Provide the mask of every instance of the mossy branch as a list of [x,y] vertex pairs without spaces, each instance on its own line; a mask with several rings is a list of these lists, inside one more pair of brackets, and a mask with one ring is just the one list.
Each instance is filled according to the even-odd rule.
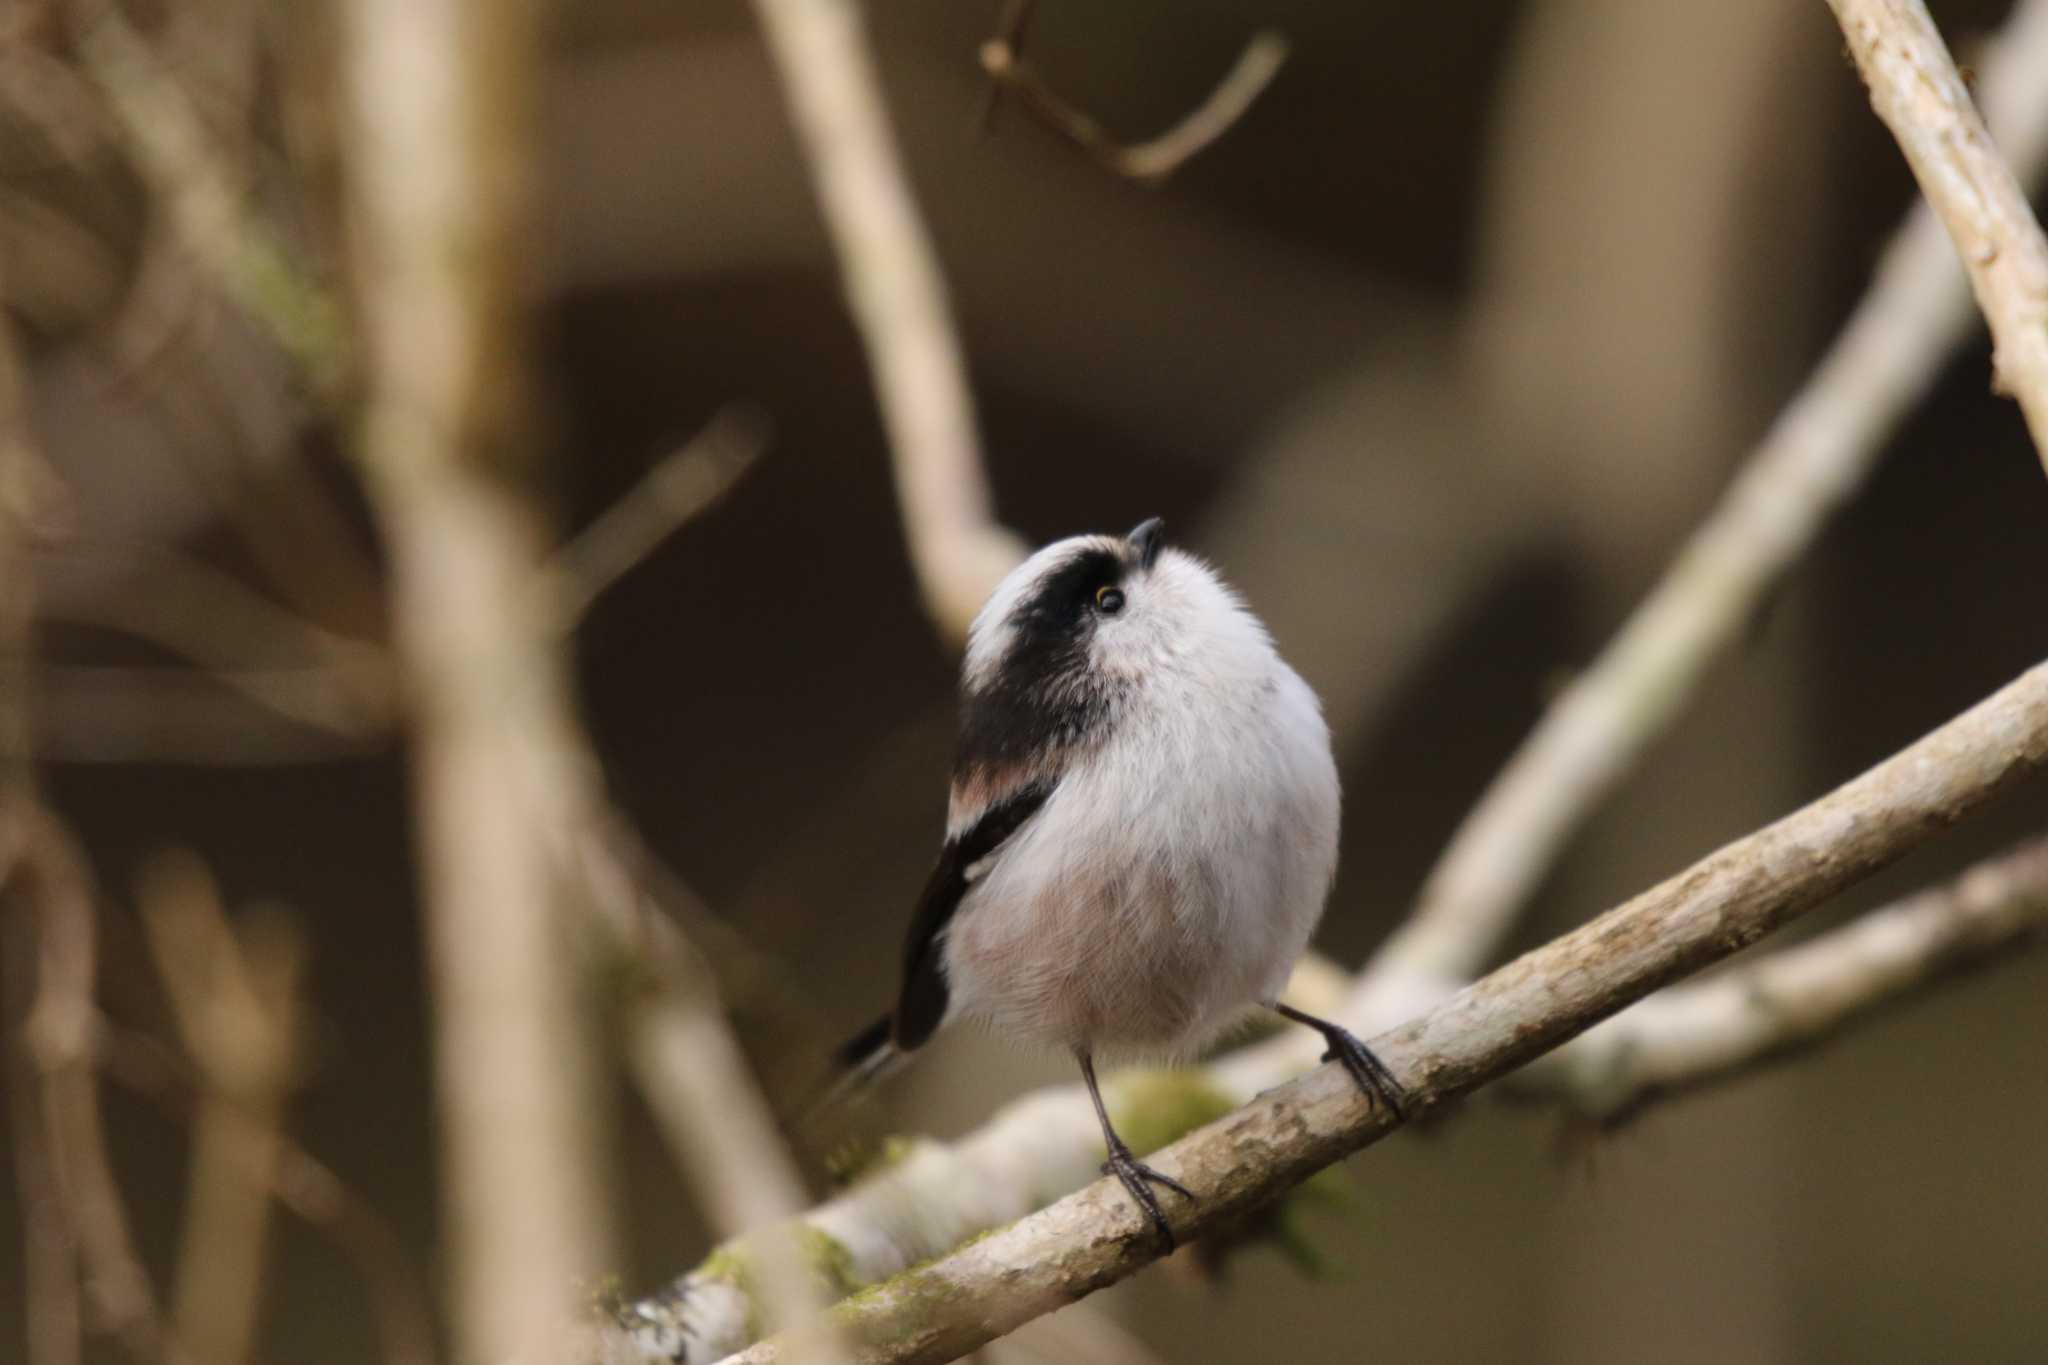
[[[2048,764],[2048,665],[2043,665],[1862,776],[1576,930],[1489,975],[1414,1021],[1375,1039],[1375,1046],[1425,1108],[1499,1078],[1663,985],[1737,952],[1918,845]],[[1044,1313],[1134,1273],[1156,1257],[1140,1219],[1114,1182],[1098,1181],[1041,1209],[1042,1204],[1089,1178],[1100,1155],[1085,1098],[1070,1088],[1031,1095],[956,1146],[922,1145],[879,1177],[814,1211],[803,1221],[845,1249],[850,1279],[886,1281],[836,1310],[865,1344],[859,1358],[870,1363],[949,1360]],[[1170,1206],[1177,1233],[1185,1240],[1244,1217],[1392,1128],[1389,1116],[1368,1106],[1343,1071],[1328,1065],[1267,1092],[1153,1157],[1154,1163],[1198,1192],[1194,1207]],[[746,1311],[730,1302],[712,1314],[714,1286],[687,1276],[663,1295],[628,1310],[592,1354],[607,1360],[714,1361],[743,1342]],[[1260,1080],[1240,1066],[1214,1067],[1200,1083],[1236,1097]],[[772,1340],[736,1357],[746,1365],[793,1358]],[[914,1261],[960,1247],[913,1270]]]

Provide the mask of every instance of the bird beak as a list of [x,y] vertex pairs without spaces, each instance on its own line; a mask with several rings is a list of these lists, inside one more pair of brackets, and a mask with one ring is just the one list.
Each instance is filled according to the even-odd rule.
[[1143,522],[1128,533],[1127,542],[1135,553],[1141,566],[1148,570],[1152,568],[1164,544],[1163,535],[1163,519],[1154,517]]

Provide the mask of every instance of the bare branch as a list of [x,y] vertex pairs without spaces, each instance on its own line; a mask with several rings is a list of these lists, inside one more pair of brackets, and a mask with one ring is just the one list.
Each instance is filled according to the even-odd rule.
[[[1740,841],[1570,935],[1513,963],[1374,1044],[1412,1089],[1434,1101],[1492,1079],[1670,980],[1733,953],[1934,834],[2048,762],[2048,664],[1826,797]],[[945,1359],[1140,1267],[1153,1253],[1118,1186],[1101,1181],[1036,1216],[1025,1216],[1097,1174],[1101,1141],[1084,1091],[1069,1085],[1025,1096],[957,1144],[915,1143],[869,1180],[812,1211],[803,1221],[855,1284],[874,1284],[1014,1220],[1024,1220],[846,1305],[841,1311],[866,1343],[902,1340],[909,1360]],[[1385,1131],[1342,1072],[1329,1067],[1267,1095],[1298,1070],[1303,1048],[1269,1043],[1231,1055],[1199,1073],[1122,1073],[1108,1086],[1111,1111],[1141,1123],[1170,1099],[1173,1108],[1243,1109],[1172,1150],[1162,1169],[1192,1184],[1202,1201],[1175,1225],[1189,1235],[1226,1222]],[[606,1360],[656,1358],[698,1365],[740,1349],[747,1296],[717,1256],[650,1300],[628,1309]],[[678,1332],[673,1305],[698,1305],[697,1330]],[[887,1347],[871,1344],[862,1360],[896,1360]],[[776,1358],[766,1346],[739,1357],[749,1363]],[[1353,1013],[1346,1022],[1363,1029],[1371,1017]],[[911,1307],[928,1290],[923,1314]]]
[[547,571],[552,580],[553,609],[566,626],[580,619],[599,596],[653,552],[669,534],[716,503],[739,481],[765,449],[772,429],[765,413],[737,404],[720,411],[700,433],[669,455],[557,553]]
[[952,326],[943,280],[894,143],[857,8],[850,0],[756,0],[838,258],[851,308],[866,348],[896,468],[896,484],[912,558],[927,610],[950,642],[960,644],[975,613],[1025,550],[1020,540],[994,520],[963,356]]
[[1255,33],[1232,67],[1202,102],[1162,135],[1140,143],[1124,144],[1113,139],[1090,115],[1055,92],[1021,56],[1021,26],[1009,26],[1016,36],[1001,33],[982,45],[979,61],[997,89],[1010,91],[1040,121],[1116,175],[1147,185],[1160,185],[1189,160],[1227,133],[1245,114],[1278,73],[1289,51],[1285,38],[1274,31]]
[[349,164],[369,400],[358,451],[391,554],[394,634],[415,722],[414,760],[443,1151],[444,1231],[451,1269],[455,1356],[465,1360],[550,1359],[577,1306],[576,1282],[614,1263],[597,1058],[556,859],[526,791],[528,746],[559,743],[572,714],[567,666],[534,587],[548,535],[529,489],[521,273],[528,249],[526,204],[539,30],[536,5],[485,0],[362,0],[343,9]]
[[[17,1193],[23,1226],[23,1264],[22,1291],[27,1365],[79,1365],[83,1356],[83,1314],[81,1309],[77,1243],[65,1212],[47,1128],[38,1103],[41,1076],[27,1051],[10,1039],[6,1057],[7,1101],[11,1122]],[[34,933],[25,920],[0,917],[0,1006],[13,1016],[18,1000],[27,996]],[[7,878],[0,874],[0,892]]]
[[[0,1019],[29,1016],[41,986],[41,962],[54,942],[52,918],[20,889],[39,815],[30,707],[35,599],[28,530],[41,499],[34,495],[40,464],[24,415],[19,367],[11,325],[0,317]],[[78,1238],[58,1160],[43,1069],[23,1040],[7,1036],[5,1065],[18,1191],[24,1231],[23,1313],[29,1365],[77,1365],[83,1354],[83,1316]],[[74,973],[71,983],[91,990],[90,966],[82,979]],[[83,952],[90,963],[90,939]]]
[[36,1000],[27,1025],[28,1044],[41,1079],[42,1111],[63,1207],[86,1270],[84,1284],[98,1324],[116,1336],[139,1361],[183,1359],[166,1334],[154,1290],[137,1253],[124,1200],[109,1157],[97,1081],[88,1055],[97,959],[94,889],[89,869],[70,834],[40,806],[18,802],[7,817],[19,823],[20,874],[39,922]]
[[2048,467],[2048,244],[2013,171],[2000,156],[1922,0],[1829,0],[1869,90],[1874,108],[1896,137],[1927,200],[1940,216],[1961,258],[1993,336],[1995,384],[2018,399],[2040,458]]
[[[57,593],[47,611],[77,622],[115,630],[150,642],[204,667],[211,676],[287,718],[358,741],[388,733],[395,718],[396,698],[390,656],[380,645],[339,635],[257,593],[236,577],[167,547],[144,545],[74,545],[44,558],[45,573],[76,557],[134,561],[117,590]],[[294,660],[298,667],[260,666],[281,653]]]
[[2048,840],[2038,840],[1973,868],[1953,883],[1921,893],[1811,941],[1642,1001],[1524,1069],[1509,1083],[1515,1097],[1563,1099],[1574,1111],[1608,1125],[1622,1123],[1663,1098],[1727,1080],[1822,1042],[1878,1009],[1927,989],[2000,953],[2023,947],[2048,921]]
[[182,1346],[200,1360],[236,1362],[248,1359],[256,1328],[268,1234],[270,1192],[277,1182],[283,1147],[282,1110],[293,1081],[304,946],[292,925],[278,917],[254,917],[239,936],[228,922],[209,874],[190,855],[164,855],[145,869],[137,894],[143,925],[183,1041],[208,1082],[195,1123],[190,1181],[173,1302],[175,1333]]
[[[357,1265],[383,1344],[386,1365],[433,1365],[435,1330],[432,1317],[397,1232],[332,1170],[297,1144],[288,1134],[280,1132],[276,1163],[246,1172],[251,1179],[267,1180],[269,1192],[283,1207],[329,1238]],[[200,1105],[210,1100],[186,1063],[155,1038],[119,1027],[102,1015],[93,1029],[93,1057],[110,1081],[148,1099],[176,1119],[192,1121]]]
[[[1465,978],[1483,966],[1566,840],[1685,706],[1709,664],[1731,644],[1834,512],[1860,486],[1892,433],[1933,384],[1943,358],[1968,336],[1974,317],[1953,249],[1932,210],[1917,204],[1886,253],[1876,279],[1806,385],[1772,425],[1708,520],[1694,534],[1659,584],[1592,666],[1561,695],[1465,819],[1423,885],[1414,913],[1376,955],[1364,979]],[[2048,2],[2025,0],[1984,65],[1984,103],[2030,178],[2048,161]]]
[[275,706],[255,702],[255,694],[270,702],[284,693],[327,715],[347,690],[325,667],[277,670],[197,670],[185,667],[41,666],[34,673],[41,692],[33,741],[37,757],[60,762],[106,764],[157,763],[203,766],[261,766],[335,761],[374,752],[386,742],[383,734],[351,735],[286,719]]
[[[847,1359],[849,1350],[833,1323],[816,1312],[849,1287],[833,1265],[812,1255],[796,1220],[807,1202],[805,1189],[767,1102],[724,1015],[712,973],[677,924],[709,918],[692,893],[665,870],[603,797],[594,757],[585,750],[535,750],[530,792],[549,810],[542,826],[551,831],[564,867],[585,894],[599,950],[632,985],[622,1015],[630,1069],[713,1228],[724,1238],[748,1237],[745,1274],[768,1321],[798,1332],[804,1359],[826,1365]],[[705,1305],[693,1304],[689,1314],[701,1324]]]
[[303,274],[280,239],[246,207],[246,186],[217,150],[186,94],[160,64],[112,0],[79,0],[76,40],[86,70],[100,88],[131,147],[138,170],[171,207],[186,248],[252,318],[264,326],[304,372],[316,396],[331,405],[343,394],[350,372],[349,339],[332,296]]
[[[1671,879],[1485,977],[1431,1013],[1375,1040],[1375,1048],[1425,1108],[1494,1080],[1670,981],[1737,952],[1914,847],[2048,765],[2048,665],[2040,665],[1985,701],[1822,799],[1720,850]],[[864,1363],[950,1360],[1024,1322],[1130,1275],[1157,1258],[1157,1245],[1115,1181],[1103,1180],[932,1264],[908,1271],[845,1304],[838,1312],[867,1344]],[[1317,1171],[1392,1131],[1394,1118],[1370,1104],[1340,1067],[1328,1064],[1271,1092],[1151,1157],[1150,1163],[1194,1189],[1196,1202],[1169,1208],[1182,1240],[1242,1217]],[[794,1359],[771,1340],[738,1355],[735,1365]]]
[[[283,1207],[330,1238],[354,1262],[363,1281],[383,1345],[386,1365],[433,1365],[435,1330],[432,1316],[395,1230],[332,1170],[294,1142],[289,1134],[280,1133],[276,1163],[246,1172],[251,1179],[267,1180],[269,1192]],[[189,1067],[163,1044],[143,1034],[124,1030],[102,1016],[94,1027],[92,1045],[96,1061],[111,1081],[152,1101],[174,1117],[191,1122],[201,1104],[209,1101]]]

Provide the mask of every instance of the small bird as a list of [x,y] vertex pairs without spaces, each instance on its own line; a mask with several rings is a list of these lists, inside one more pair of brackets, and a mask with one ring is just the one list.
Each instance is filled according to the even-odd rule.
[[1166,544],[1157,517],[1122,536],[1080,535],[1042,547],[1004,579],[972,623],[960,684],[960,725],[943,846],[910,923],[896,1008],[839,1051],[851,1081],[874,1077],[954,1021],[973,1021],[1009,1037],[1068,1050],[1079,1064],[1103,1130],[1107,1162],[1170,1253],[1175,1239],[1152,1185],[1194,1199],[1185,1186],[1138,1160],[1114,1130],[1097,1085],[1096,1058],[1176,1058],[1200,1048],[1257,1005],[1315,1029],[1369,1097],[1402,1114],[1405,1091],[1371,1050],[1345,1028],[1279,1002],[1280,992],[1321,917],[1336,867],[1340,792],[1327,726],[1313,691],[1279,656],[1263,624],[1205,562]]

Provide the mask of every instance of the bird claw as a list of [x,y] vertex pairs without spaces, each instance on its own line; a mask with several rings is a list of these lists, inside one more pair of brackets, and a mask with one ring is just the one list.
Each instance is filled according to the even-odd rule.
[[1407,1120],[1407,1092],[1386,1066],[1364,1042],[1341,1026],[1330,1024],[1323,1029],[1330,1047],[1322,1056],[1322,1061],[1338,1060],[1372,1102],[1383,1105],[1399,1120]]
[[1165,1187],[1193,1203],[1197,1197],[1183,1184],[1135,1158],[1126,1146],[1119,1143],[1110,1148],[1108,1158],[1101,1167],[1103,1174],[1116,1176],[1149,1219],[1160,1244],[1162,1255],[1170,1255],[1177,1246],[1176,1238],[1151,1187],[1155,1183]]

